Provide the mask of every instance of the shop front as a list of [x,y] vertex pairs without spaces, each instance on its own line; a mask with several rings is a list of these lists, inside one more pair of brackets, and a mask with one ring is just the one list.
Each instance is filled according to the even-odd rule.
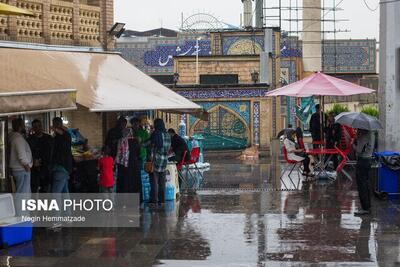
[[[75,155],[77,162],[91,161],[95,160],[104,141],[107,130],[113,127],[118,115],[128,112],[137,111],[161,110],[168,113],[185,113],[202,114],[202,108],[198,105],[177,94],[146,75],[126,61],[117,53],[102,53],[33,49],[19,49],[6,47],[0,49],[0,68],[5,69],[0,80],[1,93],[5,92],[3,97],[0,93],[1,113],[5,119],[0,124],[2,137],[0,145],[0,151],[3,158],[0,173],[4,180],[7,176],[6,169],[7,118],[14,116],[23,116],[28,127],[34,118],[42,121],[45,130],[49,130],[50,122],[53,117],[58,116],[62,117],[65,125],[73,131],[80,133],[87,142],[76,144]],[[41,95],[34,94],[38,89],[49,95],[46,99]],[[7,95],[14,90],[19,90],[17,95]],[[20,88],[24,88],[25,95],[30,96],[23,98]]]

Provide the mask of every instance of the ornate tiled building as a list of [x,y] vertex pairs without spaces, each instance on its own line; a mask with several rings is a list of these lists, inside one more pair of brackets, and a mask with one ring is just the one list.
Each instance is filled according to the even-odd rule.
[[[223,31],[210,33],[211,45],[211,55],[200,56],[196,65],[196,56],[180,56],[174,57],[174,72],[179,74],[179,81],[174,88],[177,92],[202,106],[209,112],[209,122],[204,122],[188,115],[186,122],[189,135],[200,133],[206,137],[206,149],[220,149],[243,148],[253,145],[259,146],[261,150],[267,150],[270,146],[270,141],[282,126],[280,118],[279,100],[265,97],[267,90],[275,88],[279,83],[279,71],[280,67],[279,54],[279,42],[280,32],[273,29],[271,37],[272,52],[269,59],[270,63],[267,70],[269,78],[268,83],[260,83],[259,79],[262,74],[260,52],[264,51],[265,41],[264,31]],[[199,84],[196,83],[197,72],[199,76]]]
[[0,0],[0,2],[6,3],[29,10],[35,14],[35,17],[21,16],[0,16],[0,40],[19,42],[39,43],[55,45],[71,45],[97,47],[103,46],[107,40],[107,31],[113,26],[113,0],[31,0],[27,1],[23,0]]
[[[122,53],[123,57],[147,73],[162,82],[169,84],[173,84],[173,73],[179,73],[179,79],[176,86],[171,86],[174,90],[204,107],[210,114],[210,121],[205,123],[192,116],[186,116],[187,132],[190,136],[197,133],[207,134],[206,149],[242,149],[251,145],[258,145],[263,149],[267,149],[271,138],[276,130],[281,127],[281,121],[276,119],[279,115],[279,102],[264,97],[266,91],[279,83],[279,31],[274,31],[272,40],[274,49],[270,71],[270,84],[254,83],[251,73],[260,73],[260,59],[259,54],[264,48],[264,31],[226,31],[207,33],[189,33],[175,32],[163,29],[157,29],[146,32],[128,32],[125,37],[119,39],[116,46],[118,51]],[[199,47],[199,67],[200,85],[196,85],[196,69],[195,56],[197,52],[197,43]],[[164,115],[169,126],[176,127],[180,119]],[[215,81],[216,76],[209,75],[220,75],[220,81]]]

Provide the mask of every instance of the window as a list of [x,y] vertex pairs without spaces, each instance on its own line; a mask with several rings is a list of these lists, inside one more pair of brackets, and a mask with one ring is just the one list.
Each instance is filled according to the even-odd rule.
[[200,84],[238,84],[238,75],[236,74],[209,74],[205,75],[200,75]]
[[173,81],[173,75],[151,75],[151,77],[162,84],[171,84],[175,83]]

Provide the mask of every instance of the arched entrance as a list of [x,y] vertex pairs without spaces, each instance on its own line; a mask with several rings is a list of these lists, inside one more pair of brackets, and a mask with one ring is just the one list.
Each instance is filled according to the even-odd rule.
[[207,122],[199,120],[195,122],[191,129],[191,134],[201,134],[205,137],[204,144],[205,150],[219,150],[242,149],[246,148],[249,143],[249,129],[242,117],[235,112],[221,105],[217,105],[208,111],[209,115],[209,121]]

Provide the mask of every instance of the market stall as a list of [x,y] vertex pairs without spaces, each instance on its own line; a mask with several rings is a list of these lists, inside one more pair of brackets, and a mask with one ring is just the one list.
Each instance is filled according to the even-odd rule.
[[[46,91],[63,88],[72,88],[76,90],[76,101],[79,108],[75,111],[60,111],[59,102],[67,102],[64,95],[46,101],[39,98],[33,102],[29,100],[21,104],[19,109],[35,102],[40,108],[45,103],[56,105],[51,110],[68,122],[67,127],[78,130],[88,141],[89,149],[74,149],[74,158],[77,163],[82,164],[95,161],[97,157],[96,153],[102,146],[108,129],[112,127],[120,112],[132,111],[157,110],[173,113],[191,113],[200,117],[205,114],[200,106],[190,101],[162,85],[136,68],[116,53],[104,53],[73,51],[63,51],[40,47],[32,49],[23,49],[3,46],[0,50],[0,67],[5,70],[0,80],[0,88],[4,88],[4,84],[15,89],[22,88],[28,92],[34,91],[38,89]],[[65,90],[57,93],[67,93],[70,97],[71,91]],[[11,114],[15,110],[4,110]],[[39,108],[29,108],[35,110],[40,113]],[[22,109],[22,113],[30,111]],[[43,112],[50,110],[46,108]],[[92,172],[89,176],[93,177]]]

